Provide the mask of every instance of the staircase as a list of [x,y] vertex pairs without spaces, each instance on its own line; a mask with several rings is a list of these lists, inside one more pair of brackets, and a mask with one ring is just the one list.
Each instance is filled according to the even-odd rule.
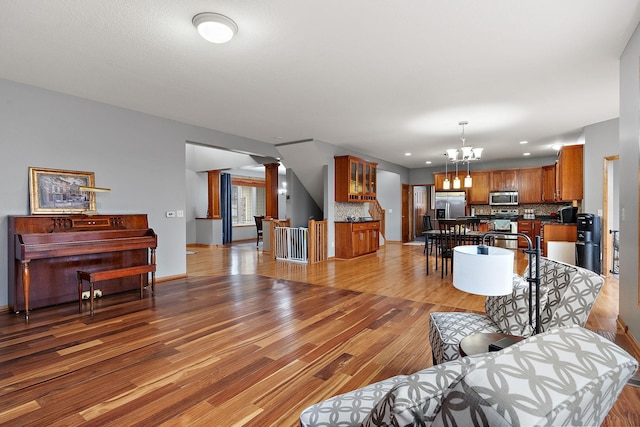
[[372,219],[381,221],[380,232],[386,240],[385,231],[385,216],[386,212],[381,206],[378,200],[369,202],[369,208],[368,212]]

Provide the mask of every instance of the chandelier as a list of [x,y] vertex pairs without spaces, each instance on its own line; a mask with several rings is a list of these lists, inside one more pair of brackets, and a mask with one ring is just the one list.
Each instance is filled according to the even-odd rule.
[[445,165],[446,169],[446,175],[443,184],[443,188],[446,190],[450,189],[451,184],[448,178],[448,170],[447,166],[449,162],[456,164],[456,175],[453,181],[453,189],[461,189],[461,184],[458,175],[458,164],[466,162],[467,164],[467,175],[464,180],[464,187],[468,188],[472,186],[472,179],[469,172],[469,165],[471,161],[480,160],[483,148],[466,146],[465,143],[465,139],[464,126],[469,123],[466,121],[460,121],[459,124],[462,128],[461,135],[462,147],[459,149],[447,149],[446,154],[448,158]]

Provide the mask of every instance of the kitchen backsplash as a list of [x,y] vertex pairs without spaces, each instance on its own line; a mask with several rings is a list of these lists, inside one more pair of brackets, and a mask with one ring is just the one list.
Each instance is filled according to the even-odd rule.
[[[520,215],[524,215],[524,209],[533,209],[536,216],[547,216],[557,212],[560,207],[564,205],[561,204],[542,204],[521,204],[517,206]],[[476,215],[490,215],[493,207],[489,205],[472,205],[475,207],[475,211]],[[516,206],[511,207],[516,209]],[[580,205],[579,210],[580,212]]]
[[339,202],[335,202],[334,209],[334,216],[336,221],[345,221],[348,216],[353,216],[357,218],[370,216],[369,212],[368,214],[369,203],[359,203]]

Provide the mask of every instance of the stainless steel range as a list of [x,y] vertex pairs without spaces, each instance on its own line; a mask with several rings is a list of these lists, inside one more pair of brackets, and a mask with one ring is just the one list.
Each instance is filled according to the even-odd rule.
[[[517,221],[519,212],[518,209],[508,209],[491,209],[493,228],[494,231],[499,231],[511,233],[517,233],[518,231]],[[512,249],[517,249],[518,245],[518,236],[496,236],[496,246]]]

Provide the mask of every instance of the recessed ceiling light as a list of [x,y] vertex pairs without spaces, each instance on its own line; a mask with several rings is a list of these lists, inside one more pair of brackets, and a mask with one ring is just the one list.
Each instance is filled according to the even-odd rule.
[[527,152],[523,153],[523,156],[530,156],[531,153]]
[[409,152],[407,152],[406,151],[405,156],[410,156],[413,154]]
[[197,28],[199,34],[206,40],[213,43],[225,43],[231,40],[238,30],[238,28],[235,22],[226,16],[210,12],[206,12],[195,15],[192,20],[193,25]]
[[432,164],[432,162],[430,161],[425,161],[426,164]]
[[527,141],[520,141],[520,143],[521,145],[526,144],[529,142]]

